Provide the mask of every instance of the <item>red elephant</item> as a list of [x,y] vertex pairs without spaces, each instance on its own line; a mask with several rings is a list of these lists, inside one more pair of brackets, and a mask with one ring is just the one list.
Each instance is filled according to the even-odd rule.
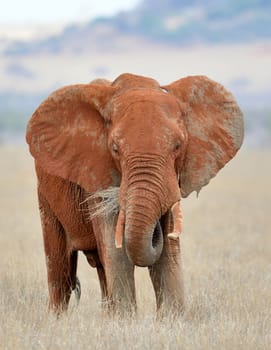
[[103,301],[112,310],[133,310],[136,304],[135,297],[134,266],[148,266],[155,292],[158,309],[179,313],[183,307],[183,286],[180,262],[179,234],[182,226],[180,203],[181,197],[186,197],[193,191],[199,192],[236,153],[242,144],[243,136],[243,116],[233,96],[221,85],[203,76],[190,76],[161,87],[158,82],[150,78],[123,73],[113,83],[98,79],[89,84],[74,85],[61,88],[49,96],[34,113],[28,125],[26,138],[35,161],[38,184],[38,196],[42,225],[48,275],[49,297],[49,307],[58,313],[67,307],[71,293],[77,284],[76,272],[78,251],[83,251],[92,267],[96,267],[99,277]]

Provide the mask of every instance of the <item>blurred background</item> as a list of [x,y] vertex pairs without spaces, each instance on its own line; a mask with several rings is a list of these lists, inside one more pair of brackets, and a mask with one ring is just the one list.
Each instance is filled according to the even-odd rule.
[[85,83],[99,77],[113,80],[121,73],[128,72],[150,76],[164,84],[188,75],[203,74],[223,84],[234,94],[245,114],[246,135],[245,148],[266,148],[271,147],[271,2],[267,0],[143,0],[104,0],[94,1],[79,0],[75,1],[65,0],[40,2],[29,0],[10,0],[2,6],[0,17],[0,143],[24,142],[25,126],[32,113],[42,100],[52,91],[66,84]]
[[[271,185],[271,0],[26,0],[2,0],[0,12],[0,286],[0,349],[103,349],[226,349],[271,349],[271,234]],[[80,254],[78,273],[82,286],[82,300],[77,308],[74,298],[67,318],[55,319],[46,313],[48,294],[41,228],[36,191],[36,179],[33,160],[28,151],[24,136],[27,122],[38,105],[54,90],[66,84],[87,83],[96,78],[103,77],[112,80],[124,72],[146,75],[166,84],[188,75],[203,74],[221,83],[234,94],[245,114],[245,141],[240,152],[201,192],[197,201],[194,194],[183,201],[184,229],[181,240],[186,300],[185,316],[168,324],[155,321],[155,300],[147,269],[136,269],[136,285],[139,304],[139,318],[126,322],[104,318],[100,310],[100,291],[95,269],[90,269],[84,256]]]

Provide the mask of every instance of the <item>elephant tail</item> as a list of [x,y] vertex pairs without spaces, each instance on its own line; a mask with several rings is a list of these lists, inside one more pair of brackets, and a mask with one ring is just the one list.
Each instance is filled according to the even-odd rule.
[[74,291],[77,303],[79,303],[81,295],[81,286],[80,281],[78,277],[76,277],[76,282],[73,288],[73,292]]

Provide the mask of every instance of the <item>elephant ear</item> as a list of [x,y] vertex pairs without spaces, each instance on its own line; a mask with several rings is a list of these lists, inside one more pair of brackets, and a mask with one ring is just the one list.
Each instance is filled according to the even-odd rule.
[[107,103],[115,93],[115,88],[108,86],[88,84],[82,85],[69,86],[59,89],[48,97],[38,108],[34,113],[28,124],[26,138],[30,147],[30,151],[36,161],[46,172],[69,180],[80,185],[87,191],[92,192],[107,187],[114,182],[114,176],[116,173],[116,169],[107,146],[107,135],[104,120],[102,116],[106,111],[106,107]]
[[202,187],[206,185],[227,162],[232,159],[242,144],[243,138],[243,115],[234,98],[223,86],[211,80],[204,76],[191,76],[179,80],[169,85],[164,87],[167,91],[175,95],[180,102],[186,104],[185,121],[188,133],[188,141],[186,155],[182,164],[179,170],[181,185],[181,192],[183,197],[187,197],[192,191],[200,191]]

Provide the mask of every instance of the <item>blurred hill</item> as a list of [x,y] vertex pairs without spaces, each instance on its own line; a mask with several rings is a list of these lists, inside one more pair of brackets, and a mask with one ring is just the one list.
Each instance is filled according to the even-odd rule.
[[86,83],[97,77],[113,78],[125,71],[151,76],[163,83],[167,83],[186,75],[197,74],[204,74],[222,83],[234,93],[246,114],[248,133],[253,144],[264,143],[271,144],[271,72],[270,68],[271,56],[271,0],[261,0],[182,0],[146,0],[140,2],[133,10],[119,13],[112,17],[100,17],[85,23],[72,23],[56,34],[47,36],[36,34],[35,39],[21,40],[0,39],[0,130],[23,130],[29,116],[40,102],[53,90],[63,85],[81,82]]
[[61,34],[44,39],[31,42],[11,42],[5,50],[5,55],[25,55],[43,52],[59,54],[64,51],[84,52],[99,48],[109,50],[119,47],[122,35],[136,37],[148,41],[173,45],[191,45],[197,43],[227,43],[248,42],[271,38],[271,2],[267,0],[222,0],[218,1],[212,0],[185,0],[181,1],[175,0],[145,0],[133,10],[119,13],[115,16],[107,18],[98,18],[83,25],[74,24],[65,28]]

